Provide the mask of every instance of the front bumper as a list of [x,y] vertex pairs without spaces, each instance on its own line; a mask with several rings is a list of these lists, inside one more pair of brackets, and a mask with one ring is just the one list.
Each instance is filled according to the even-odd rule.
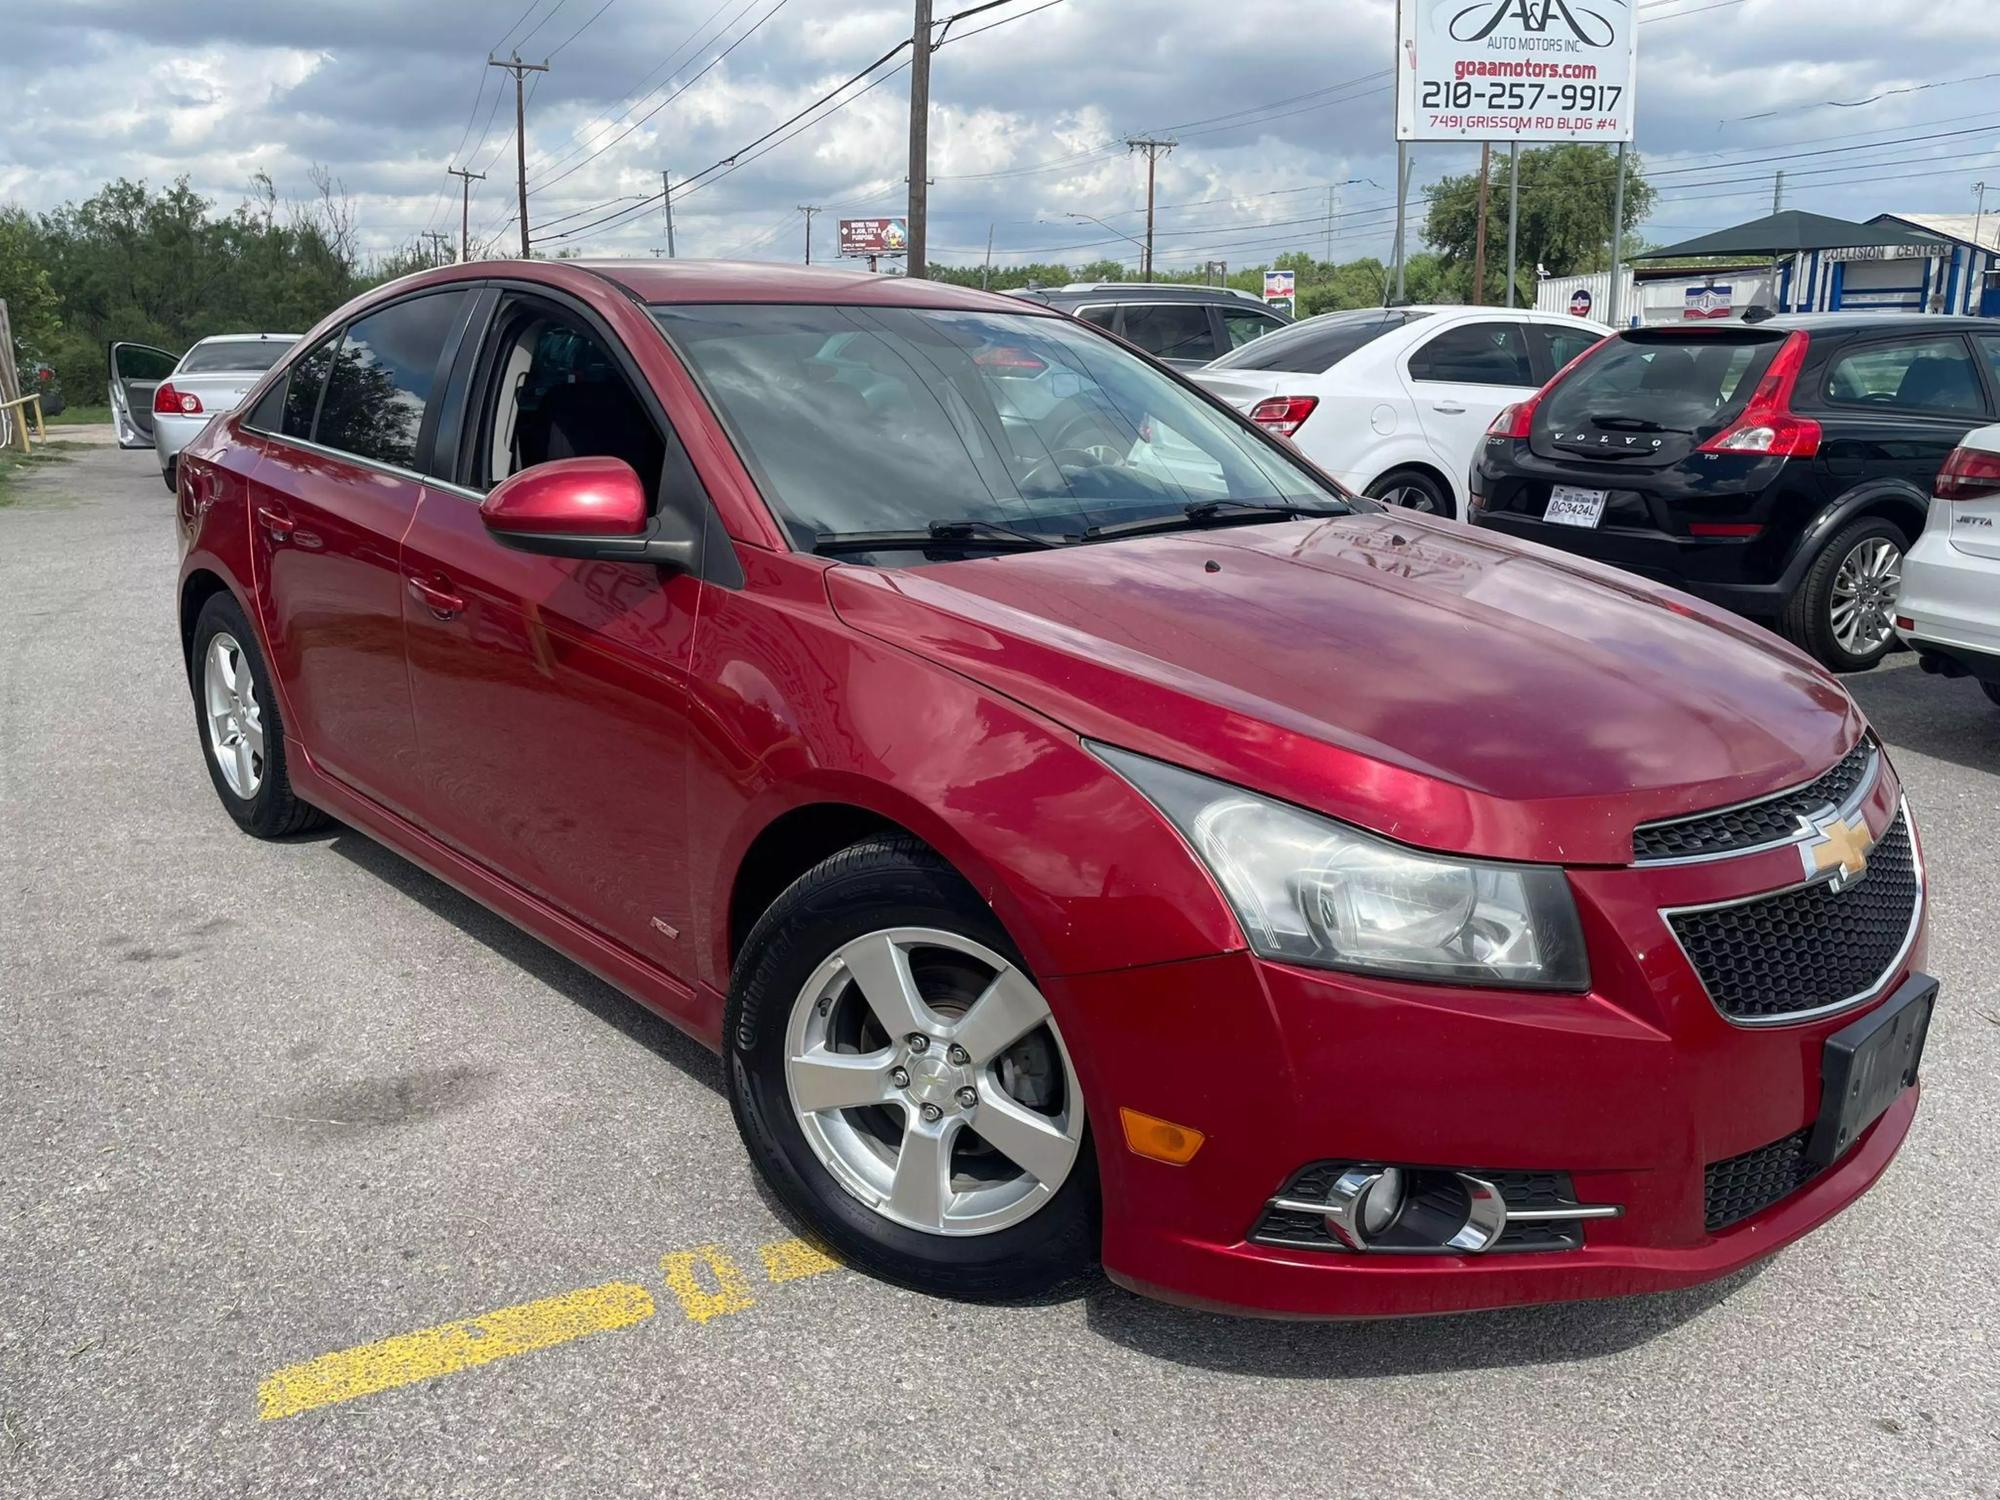
[[[1799,853],[1789,848],[1714,864],[1572,872],[1591,950],[1593,990],[1585,995],[1546,995],[1403,983],[1266,962],[1242,953],[1047,983],[1093,1110],[1105,1202],[1104,1265],[1115,1281],[1169,1300],[1275,1316],[1368,1317],[1439,1313],[1666,1290],[1710,1280],[1771,1254],[1851,1203],[1885,1169],[1911,1125],[1919,1090],[1907,1089],[1851,1148],[1802,1187],[1723,1230],[1706,1228],[1705,1169],[1799,1133],[1819,1115],[1823,1045],[1923,966],[1922,930],[1867,1001],[1795,1024],[1744,1026],[1722,1016],[1672,939],[1660,910],[1796,885]],[[1271,1198],[1301,1167],[1320,1159],[1569,1175],[1578,1203],[1620,1206],[1621,1216],[1587,1222],[1579,1249],[1397,1256],[1263,1246],[1247,1238]],[[1186,1166],[1169,1165],[1128,1151],[1116,1123],[1122,1106],[1204,1132],[1206,1143]]]

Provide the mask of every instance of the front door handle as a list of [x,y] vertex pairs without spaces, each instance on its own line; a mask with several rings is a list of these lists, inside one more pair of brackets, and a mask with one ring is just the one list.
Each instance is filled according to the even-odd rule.
[[257,507],[256,516],[275,542],[284,542],[291,537],[294,526],[293,518],[281,508],[266,505]]
[[1440,403],[1433,406],[1433,410],[1439,413],[1455,415],[1464,414],[1468,408],[1461,405]]
[[412,596],[429,610],[433,616],[441,620],[451,619],[464,610],[464,599],[439,583],[432,583],[413,575],[407,581]]

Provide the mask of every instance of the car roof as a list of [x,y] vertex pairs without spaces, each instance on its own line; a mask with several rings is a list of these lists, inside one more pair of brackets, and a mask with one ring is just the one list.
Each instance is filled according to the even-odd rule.
[[1705,330],[1752,328],[1756,330],[1805,331],[1812,333],[1890,331],[1996,331],[1997,324],[1992,319],[1913,312],[1866,313],[1834,311],[1826,312],[1782,314],[1748,324],[1735,320],[1685,327],[1658,325],[1647,329],[1626,331],[1682,332],[1696,337]]
[[557,268],[575,268],[614,283],[639,302],[650,304],[756,303],[833,304],[1022,311],[1021,300],[936,281],[850,270],[756,262],[709,260],[578,260],[537,262],[503,261],[475,262],[463,268],[491,275],[528,275],[547,280]]
[[195,341],[195,346],[225,342],[296,341],[302,336],[295,333],[263,332],[265,333],[238,333],[211,335]]
[[1083,303],[1133,301],[1205,301],[1242,302],[1261,307],[1263,300],[1252,293],[1238,289],[1181,283],[1146,283],[1112,282],[1108,283],[1073,283],[1058,287],[1017,288],[1008,295],[1054,303],[1059,301]]

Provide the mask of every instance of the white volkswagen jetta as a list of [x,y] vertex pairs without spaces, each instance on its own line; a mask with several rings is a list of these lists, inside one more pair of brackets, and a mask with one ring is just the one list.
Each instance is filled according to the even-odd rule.
[[1993,702],[2000,705],[2000,424],[1968,433],[1938,476],[1923,533],[1904,558],[1895,622],[1898,632],[1917,653],[1924,670],[1949,677],[1973,676]]
[[1190,373],[1191,377],[1271,430],[1292,439],[1312,460],[1353,489],[1379,499],[1447,517],[1464,518],[1469,470],[1487,428],[1502,409],[1533,394],[1560,369],[1609,333],[1600,325],[1566,315],[1488,307],[1423,305],[1322,314],[1272,332]]

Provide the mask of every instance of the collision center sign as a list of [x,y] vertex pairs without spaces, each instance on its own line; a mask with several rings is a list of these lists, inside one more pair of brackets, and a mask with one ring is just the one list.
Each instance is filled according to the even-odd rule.
[[907,219],[888,218],[840,219],[839,224],[839,248],[842,255],[862,256],[905,253],[908,247]]
[[1515,140],[1558,142],[1628,142],[1633,140],[1637,34],[1633,0],[1398,0],[1397,135],[1402,141]]

